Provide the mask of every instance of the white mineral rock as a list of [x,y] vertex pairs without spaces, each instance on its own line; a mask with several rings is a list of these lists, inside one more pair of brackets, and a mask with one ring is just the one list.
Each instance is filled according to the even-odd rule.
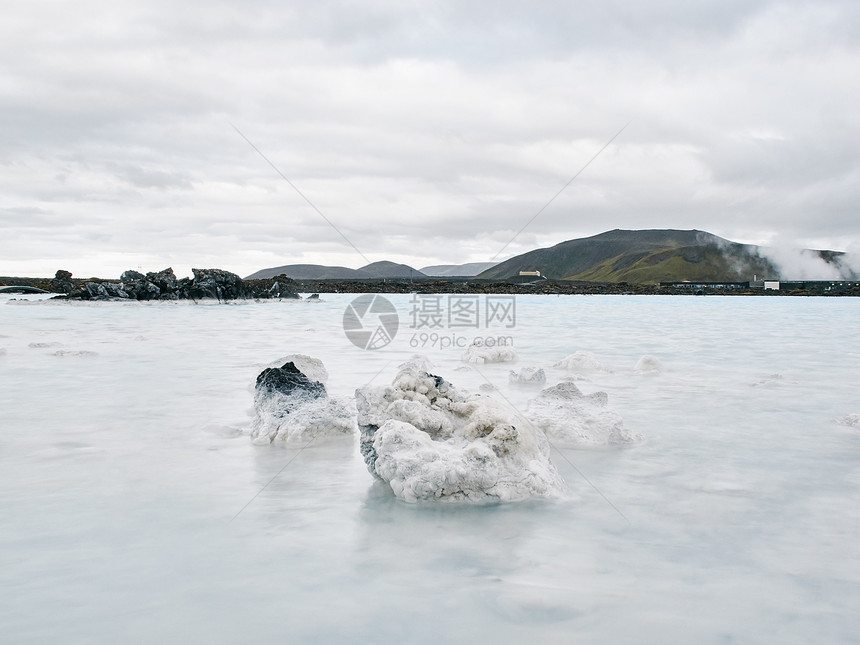
[[663,371],[663,366],[661,361],[657,357],[650,355],[643,355],[637,362],[634,368],[634,371],[641,374],[655,374]]
[[580,372],[599,371],[607,371],[597,358],[594,353],[586,351],[580,350],[568,356],[555,364],[554,367],[567,370]]
[[526,385],[535,385],[537,386],[544,385],[546,381],[545,371],[541,368],[529,367],[525,367],[518,371],[511,370],[509,374],[509,380],[511,384]]
[[860,414],[848,414],[836,420],[838,424],[854,428],[860,428]]
[[481,364],[488,363],[510,362],[517,360],[517,354],[513,347],[502,345],[488,345],[484,342],[473,342],[460,357],[464,362]]
[[573,382],[565,381],[555,386],[542,390],[539,396],[529,402],[525,412],[528,419],[545,433],[548,438],[555,443],[576,446],[595,446],[628,443],[640,438],[624,427],[622,419],[616,412],[608,408],[608,395],[604,392],[597,392],[585,396]]
[[492,397],[477,394],[471,395],[429,372],[430,366],[424,361],[414,359],[402,366],[390,387],[362,387],[355,392],[361,438],[361,451],[370,472],[389,484],[395,495],[406,501],[436,500],[470,502],[515,501],[533,497],[553,497],[563,491],[563,482],[549,458],[550,447],[543,433],[515,412],[509,411]]

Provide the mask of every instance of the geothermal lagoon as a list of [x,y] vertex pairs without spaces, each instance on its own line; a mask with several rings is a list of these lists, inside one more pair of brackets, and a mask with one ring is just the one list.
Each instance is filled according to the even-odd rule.
[[[860,600],[860,300],[848,298],[517,296],[515,317],[503,327],[417,326],[412,295],[386,295],[399,313],[399,326],[392,342],[373,350],[360,349],[343,333],[344,313],[354,294],[321,294],[319,301],[155,302],[61,302],[26,296],[0,297],[0,558],[0,631],[9,642],[314,643],[616,643],[849,642],[857,637]],[[464,397],[481,395],[508,420],[524,415],[546,438],[546,489],[540,494],[435,501],[394,495],[393,485],[370,473],[360,445],[355,390],[391,387],[400,370],[416,353]],[[339,431],[282,432],[262,418],[254,381],[263,369],[294,353],[321,360]],[[494,363],[469,349],[475,338],[506,340]],[[391,438],[413,437],[400,419],[392,421]]]

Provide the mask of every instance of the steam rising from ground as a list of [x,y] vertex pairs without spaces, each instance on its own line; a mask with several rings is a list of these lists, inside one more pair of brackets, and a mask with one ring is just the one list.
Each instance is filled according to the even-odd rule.
[[[778,279],[786,281],[801,280],[857,280],[860,276],[860,255],[855,253],[844,253],[840,251],[821,251],[803,248],[803,245],[791,240],[781,238],[772,241],[766,246],[742,245],[752,256],[756,255],[770,264],[776,272],[771,275],[757,275],[758,279]],[[720,249],[726,259],[730,261],[738,244],[717,236],[701,231],[697,237],[700,244],[714,244]],[[734,262],[734,271],[743,274],[742,263]],[[749,275],[750,280],[755,276]]]
[[768,260],[777,268],[780,279],[785,280],[856,280],[860,271],[860,259],[855,255],[835,255],[829,263],[817,251],[779,246],[764,248],[760,248],[760,254]]

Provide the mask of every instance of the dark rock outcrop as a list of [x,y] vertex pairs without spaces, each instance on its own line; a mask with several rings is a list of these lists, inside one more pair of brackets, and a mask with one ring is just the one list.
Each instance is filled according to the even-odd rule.
[[132,270],[123,271],[119,282],[95,280],[73,283],[69,272],[59,270],[55,279],[51,281],[57,291],[69,294],[64,296],[72,299],[93,300],[127,299],[144,301],[153,300],[206,299],[212,298],[220,301],[253,298],[269,299],[274,298],[299,298],[294,281],[284,276],[278,276],[278,280],[268,280],[244,281],[236,274],[219,269],[192,269],[193,277],[177,279],[171,267],[161,271],[144,273]]
[[50,282],[52,290],[57,293],[68,294],[73,291],[74,287],[72,280],[72,273],[64,270],[58,270],[55,275],[55,276]]
[[297,282],[282,273],[272,278],[258,279],[245,279],[244,282],[253,293],[253,297],[258,298],[299,299],[300,297],[297,292]]
[[284,395],[288,395],[298,392],[302,392],[313,397],[326,396],[325,386],[320,382],[311,380],[291,362],[287,362],[281,368],[268,368],[259,374],[256,380],[256,389],[263,390],[268,393],[277,392]]

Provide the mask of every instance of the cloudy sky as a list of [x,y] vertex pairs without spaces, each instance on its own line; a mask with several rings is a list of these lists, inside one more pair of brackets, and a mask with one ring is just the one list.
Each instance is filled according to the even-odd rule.
[[[414,265],[488,260],[627,123],[625,130],[499,257],[615,228],[698,228],[736,241],[859,251],[860,239],[860,2],[846,1],[671,0],[562,2],[493,0],[240,1],[82,0],[76,2],[36,0],[4,7],[0,35],[0,275],[51,275],[60,267],[83,276],[115,277],[126,268],[157,270],[169,266],[186,276],[191,266],[224,268],[245,275],[264,267],[307,262],[356,267],[385,258]],[[236,127],[355,245],[353,249],[232,127]]]

